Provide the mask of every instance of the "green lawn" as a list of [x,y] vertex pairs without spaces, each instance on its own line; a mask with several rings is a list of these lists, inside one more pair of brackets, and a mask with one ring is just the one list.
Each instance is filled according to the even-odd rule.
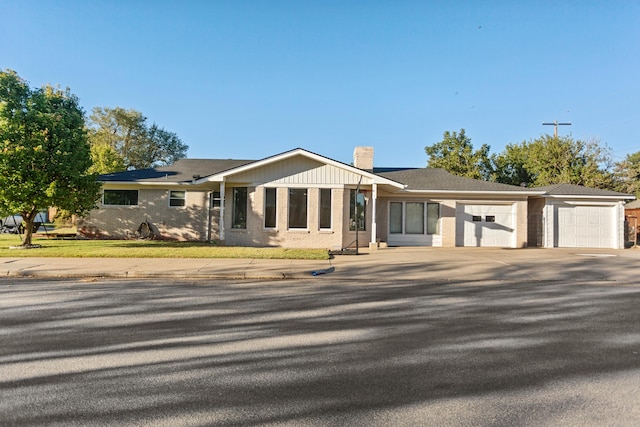
[[34,238],[32,242],[43,247],[34,249],[10,249],[9,246],[19,246],[21,242],[20,237],[14,234],[0,234],[0,257],[82,257],[145,258],[238,258],[261,259],[291,259],[324,260],[329,258],[328,251],[324,249],[295,249],[273,248],[230,247],[200,242],[183,242],[136,240],[58,240],[43,238]]

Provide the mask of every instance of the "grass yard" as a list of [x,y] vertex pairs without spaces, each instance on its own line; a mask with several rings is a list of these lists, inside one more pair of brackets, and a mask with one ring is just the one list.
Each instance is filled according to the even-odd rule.
[[43,246],[35,249],[10,249],[9,246],[19,246],[21,242],[20,236],[13,234],[0,234],[0,257],[51,257],[106,258],[235,258],[258,259],[290,259],[323,260],[330,258],[326,249],[295,249],[273,248],[231,247],[222,246],[201,242],[186,242],[135,240],[58,240],[34,237],[31,243]]

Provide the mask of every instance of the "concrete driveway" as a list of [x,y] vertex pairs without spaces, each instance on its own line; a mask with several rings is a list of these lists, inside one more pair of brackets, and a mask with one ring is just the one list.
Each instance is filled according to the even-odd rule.
[[516,282],[521,281],[613,281],[625,283],[640,283],[640,250],[634,249],[625,250],[564,248],[552,249],[535,248],[517,249],[485,248],[444,248],[404,247],[367,252],[357,257],[336,257],[333,263],[336,269],[335,273],[337,277],[367,280],[427,280],[437,282],[448,281],[503,280]]
[[640,286],[599,281],[587,283],[503,280],[463,282],[321,280],[310,277],[304,280],[275,281],[153,280],[80,280],[0,279],[0,419],[4,425],[233,426],[271,425],[278,426],[345,425],[362,426],[413,425],[578,426],[637,425],[640,420]]

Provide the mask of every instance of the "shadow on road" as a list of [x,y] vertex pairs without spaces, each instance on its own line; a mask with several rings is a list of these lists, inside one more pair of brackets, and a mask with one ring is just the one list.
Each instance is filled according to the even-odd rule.
[[[389,412],[453,401],[517,394],[527,390],[540,390],[558,381],[629,372],[640,369],[639,287],[536,282],[421,283],[365,283],[290,281],[248,283],[121,281],[85,282],[31,281],[0,281],[0,417],[8,423],[22,425],[152,423],[171,425],[219,425],[298,424],[390,423]],[[520,422],[534,403],[524,402],[508,414],[509,422]],[[554,411],[570,411],[585,403],[574,396],[561,403]],[[537,421],[544,425],[544,414],[539,411]]]

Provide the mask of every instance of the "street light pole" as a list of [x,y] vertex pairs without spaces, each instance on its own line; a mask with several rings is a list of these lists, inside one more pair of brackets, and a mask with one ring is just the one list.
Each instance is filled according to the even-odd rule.
[[570,122],[560,123],[556,120],[553,122],[543,122],[542,125],[553,125],[554,127],[554,137],[557,138],[558,138],[558,126],[567,125],[571,125],[571,123]]

